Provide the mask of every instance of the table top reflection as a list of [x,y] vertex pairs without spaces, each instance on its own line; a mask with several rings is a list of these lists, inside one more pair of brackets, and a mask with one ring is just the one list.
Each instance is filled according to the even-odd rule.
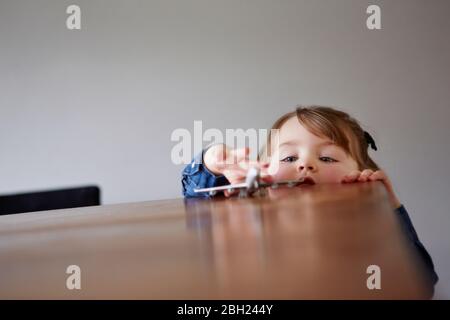
[[[183,199],[153,201],[0,216],[0,299],[421,299],[429,297],[430,289],[424,280],[420,263],[405,241],[382,184],[377,182],[363,184],[321,185],[271,190],[265,195],[251,198]],[[78,265],[81,271],[81,289],[68,290],[66,283],[69,276],[66,272],[69,265]],[[368,274],[367,268],[372,265],[380,266],[381,289],[369,289],[367,285]]]

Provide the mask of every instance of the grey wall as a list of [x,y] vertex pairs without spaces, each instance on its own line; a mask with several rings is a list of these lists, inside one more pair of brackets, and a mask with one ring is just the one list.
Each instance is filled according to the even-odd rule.
[[[343,0],[339,1],[253,0],[51,1],[0,0],[0,194],[94,183],[102,187],[104,204],[180,197],[180,167],[171,164],[170,153],[173,146],[169,136],[175,128],[193,129],[193,120],[203,120],[204,128],[266,128],[280,115],[291,110],[297,104],[318,104],[338,106],[354,115],[374,137],[380,149],[372,155],[390,175],[402,201],[409,210],[420,237],[434,258],[440,278],[436,298],[450,298],[450,215],[450,175],[447,162],[450,158],[449,136],[450,62],[449,20],[450,2],[446,0],[407,0],[385,1]],[[77,3],[82,8],[82,31],[70,31],[65,28],[66,6]],[[382,10],[382,31],[368,31],[365,25],[368,4],[379,4]]]

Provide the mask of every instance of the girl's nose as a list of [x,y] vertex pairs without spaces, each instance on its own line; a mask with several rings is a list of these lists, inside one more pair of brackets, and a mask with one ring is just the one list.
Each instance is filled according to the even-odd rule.
[[315,169],[315,167],[311,165],[305,166],[301,165],[300,167],[299,165],[299,170],[301,171],[305,170],[305,167],[307,170],[314,171]]
[[311,162],[304,162],[299,165],[298,170],[299,172],[308,171],[313,171],[313,173],[317,169],[315,164]]

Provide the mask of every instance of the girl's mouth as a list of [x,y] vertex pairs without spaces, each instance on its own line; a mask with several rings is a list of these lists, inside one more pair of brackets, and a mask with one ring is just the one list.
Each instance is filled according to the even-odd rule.
[[299,186],[304,185],[314,185],[315,183],[315,181],[310,177],[306,177],[298,184]]

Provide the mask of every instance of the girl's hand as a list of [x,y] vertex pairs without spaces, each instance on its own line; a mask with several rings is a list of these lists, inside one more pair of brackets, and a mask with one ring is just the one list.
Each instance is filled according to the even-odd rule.
[[[268,163],[263,163],[256,161],[249,161],[249,148],[234,149],[230,148],[224,144],[219,144],[210,147],[203,156],[204,163],[208,170],[217,175],[224,175],[231,184],[241,183],[245,181],[247,173],[250,167],[256,167],[260,169],[261,177],[263,181],[270,182],[272,178],[267,174]],[[224,195],[228,197],[238,192],[238,189],[232,192],[224,191]]]
[[361,171],[353,171],[342,179],[342,183],[368,182],[369,181],[382,181],[386,188],[391,202],[395,209],[401,206],[401,204],[394,192],[392,184],[390,180],[386,174],[381,170],[374,171],[369,169]]

